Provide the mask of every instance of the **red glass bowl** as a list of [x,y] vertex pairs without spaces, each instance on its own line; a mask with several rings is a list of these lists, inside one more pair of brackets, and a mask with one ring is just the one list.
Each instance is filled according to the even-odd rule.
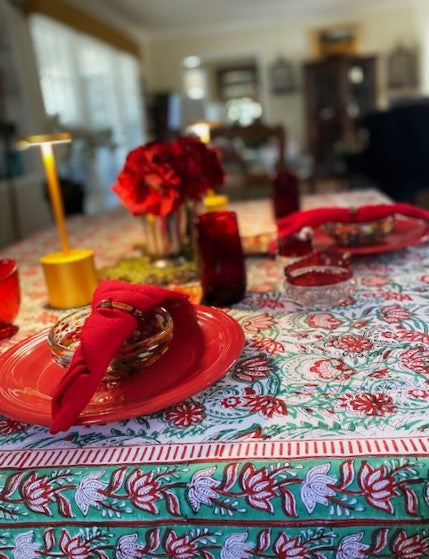
[[348,256],[332,252],[314,254],[286,267],[284,287],[286,295],[297,304],[308,307],[331,307],[341,303],[353,294],[356,288],[356,282],[349,264]]
[[366,222],[359,223],[355,222],[350,223],[338,222],[332,222],[326,223],[323,227],[324,231],[330,236],[335,239],[336,243],[340,246],[348,247],[372,245],[380,242],[387,235],[393,231],[395,222],[392,215],[382,219]]
[[[103,380],[110,381],[129,376],[143,368],[148,367],[160,358],[167,350],[173,336],[173,320],[169,312],[161,307],[157,307],[143,319],[139,320],[133,335],[126,339],[124,343],[109,365]],[[80,334],[85,321],[91,313],[91,307],[87,306],[62,318],[50,329],[48,336],[48,343],[53,359],[62,367],[67,368],[80,342]]]

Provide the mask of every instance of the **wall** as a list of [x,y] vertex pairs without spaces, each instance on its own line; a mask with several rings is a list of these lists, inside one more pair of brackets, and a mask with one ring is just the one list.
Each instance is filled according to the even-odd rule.
[[377,54],[379,58],[379,103],[381,107],[386,103],[385,78],[385,56],[399,41],[408,46],[414,46],[418,40],[418,7],[411,6],[380,11],[368,8],[366,12],[342,14],[334,18],[297,21],[256,29],[189,35],[185,37],[155,38],[150,41],[146,60],[148,65],[147,74],[151,91],[180,91],[182,87],[181,82],[181,64],[184,57],[197,54],[203,61],[226,60],[250,55],[255,57],[260,67],[262,79],[262,98],[265,120],[269,123],[281,123],[287,128],[290,139],[299,148],[304,148],[306,143],[304,106],[301,88],[296,94],[275,96],[270,94],[268,79],[268,67],[280,54],[294,61],[298,67],[309,58],[309,29],[337,23],[353,21],[360,22],[362,26],[361,52],[367,54]]

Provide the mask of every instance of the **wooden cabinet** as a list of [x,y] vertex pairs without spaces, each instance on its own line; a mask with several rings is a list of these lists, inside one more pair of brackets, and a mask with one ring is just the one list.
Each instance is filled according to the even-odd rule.
[[304,76],[306,108],[308,150],[314,158],[316,176],[332,176],[341,173],[340,154],[356,150],[359,143],[357,125],[360,118],[375,108],[376,100],[376,58],[371,56],[360,57],[356,56],[329,57],[319,61],[304,64]]

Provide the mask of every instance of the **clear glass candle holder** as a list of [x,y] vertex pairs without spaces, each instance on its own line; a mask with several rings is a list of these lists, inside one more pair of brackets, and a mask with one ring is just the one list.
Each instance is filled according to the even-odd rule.
[[317,253],[312,255],[286,267],[284,271],[285,275],[284,289],[287,296],[297,304],[307,307],[329,307],[339,305],[353,294],[356,288],[356,282],[347,256],[336,253]]
[[[173,320],[169,312],[162,307],[156,307],[141,320],[139,319],[133,335],[127,338],[108,366],[103,380],[107,382],[129,376],[151,365],[166,352],[173,336]],[[68,367],[76,350],[80,343],[80,335],[85,321],[91,313],[91,307],[89,306],[65,316],[52,327],[48,335],[48,343],[53,359],[64,368]]]

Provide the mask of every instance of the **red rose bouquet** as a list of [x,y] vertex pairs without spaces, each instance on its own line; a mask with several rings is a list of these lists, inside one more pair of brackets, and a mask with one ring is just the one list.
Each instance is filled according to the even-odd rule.
[[181,137],[175,141],[169,142],[162,142],[154,141],[133,150],[128,154],[123,168],[118,176],[117,183],[113,186],[113,190],[119,197],[122,203],[135,215],[150,214],[163,217],[175,211],[188,199],[196,200],[201,199],[208,189],[223,183],[224,175],[221,163],[216,151],[208,147],[196,137]]

